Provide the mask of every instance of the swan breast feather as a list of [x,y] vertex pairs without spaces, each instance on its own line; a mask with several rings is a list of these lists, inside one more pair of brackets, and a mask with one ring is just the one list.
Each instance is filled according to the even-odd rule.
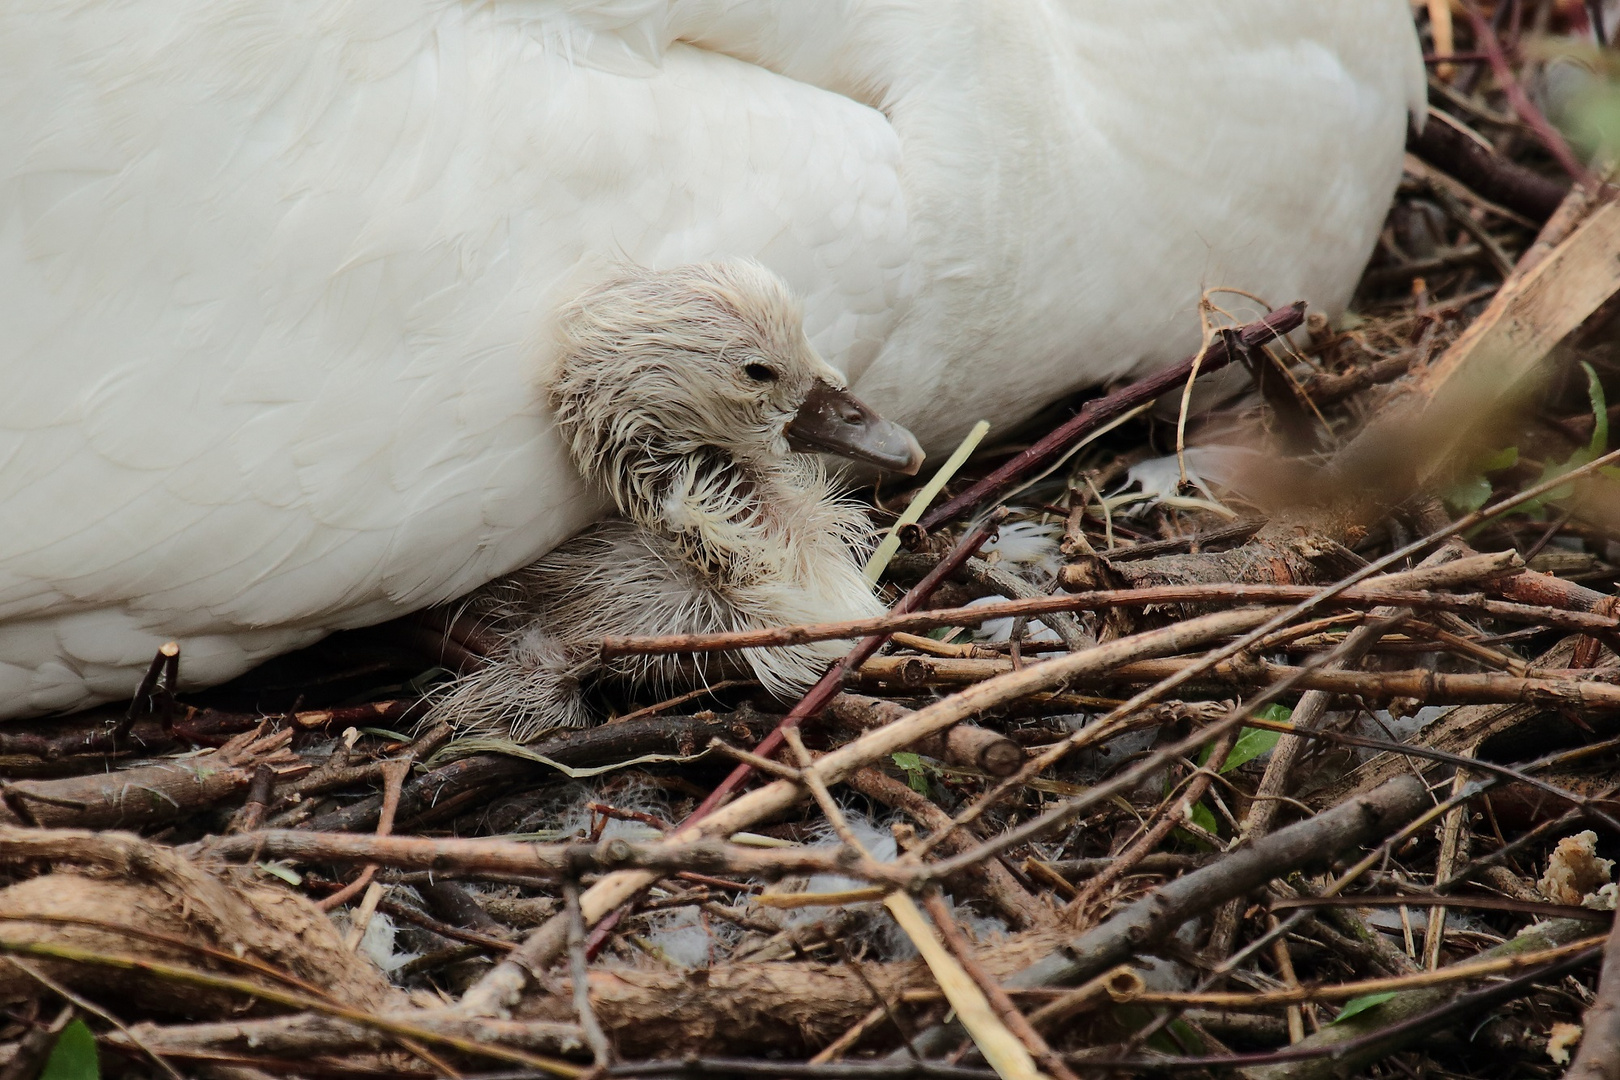
[[293,637],[376,620],[453,596],[535,558],[599,514],[602,504],[579,483],[547,418],[539,388],[550,351],[550,313],[567,294],[617,260],[658,267],[746,252],[780,274],[804,297],[808,332],[830,363],[858,371],[876,355],[904,304],[909,246],[896,136],[880,113],[843,97],[687,44],[667,47],[656,68],[631,76],[580,63],[492,6],[376,0],[94,2],[69,9],[21,0],[0,10],[0,362],[9,391],[0,398],[0,620],[110,609],[105,634],[143,649],[170,636],[245,633],[276,625]]

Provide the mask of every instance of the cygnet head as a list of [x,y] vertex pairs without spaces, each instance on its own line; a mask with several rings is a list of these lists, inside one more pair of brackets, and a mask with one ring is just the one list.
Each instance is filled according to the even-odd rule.
[[559,318],[560,358],[550,385],[551,405],[580,470],[603,481],[625,512],[625,497],[637,481],[692,454],[716,454],[745,467],[767,468],[796,451],[823,451],[913,474],[924,457],[915,439],[902,427],[884,419],[846,392],[842,377],[819,357],[805,336],[800,308],[780,279],[755,262],[730,261],[690,265],[666,271],[626,268],[564,308]]

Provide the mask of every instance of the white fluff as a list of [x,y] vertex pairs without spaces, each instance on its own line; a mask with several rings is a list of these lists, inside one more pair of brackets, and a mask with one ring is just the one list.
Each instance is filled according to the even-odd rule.
[[713,654],[603,658],[597,645],[604,637],[718,632],[869,617],[884,611],[860,565],[874,531],[864,509],[837,494],[816,456],[792,451],[786,431],[811,395],[842,386],[842,379],[808,346],[799,309],[779,278],[753,263],[734,261],[657,272],[629,267],[569,307],[561,319],[561,356],[547,388],[557,422],[580,472],[610,495],[619,516],[595,525],[535,564],[479,590],[464,606],[501,644],[485,665],[442,690],[427,720],[529,740],[556,726],[579,726],[592,720],[583,695],[594,682],[625,684],[660,695],[747,672],[778,697],[799,694],[851,645],[837,641]]
[[996,536],[981,548],[981,555],[987,557],[993,554],[999,556],[998,565],[1011,569],[1044,583],[1050,582],[1056,575],[1062,563],[1059,546],[1063,533],[1063,523],[1023,519],[1000,525]]
[[[971,633],[975,640],[997,643],[1010,641],[1015,617],[986,619]],[[1025,639],[1033,641],[1060,642],[1059,636],[1039,619],[1031,618],[1028,622]],[[971,601],[965,606],[975,607],[1006,602],[1002,596],[988,596]]]
[[1128,516],[1141,516],[1158,503],[1185,497],[1181,489],[1182,467],[1184,460],[1186,480],[1203,503],[1221,505],[1211,483],[1230,490],[1241,477],[1245,466],[1260,456],[1257,451],[1237,446],[1211,445],[1187,448],[1180,458],[1173,454],[1145,460],[1131,467],[1120,490],[1109,498],[1110,506],[1121,507]]

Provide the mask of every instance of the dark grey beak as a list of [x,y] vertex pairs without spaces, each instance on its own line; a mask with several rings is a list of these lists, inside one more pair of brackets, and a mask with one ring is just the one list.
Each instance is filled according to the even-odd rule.
[[915,438],[903,427],[885,419],[849,393],[818,379],[785,432],[790,446],[800,452],[825,452],[910,475],[916,474],[924,459],[924,454]]

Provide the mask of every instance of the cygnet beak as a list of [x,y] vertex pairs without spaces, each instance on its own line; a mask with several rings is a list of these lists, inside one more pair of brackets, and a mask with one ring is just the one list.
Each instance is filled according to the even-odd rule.
[[910,475],[916,474],[924,459],[924,454],[916,439],[907,429],[882,417],[848,392],[818,379],[785,432],[790,446],[800,452],[825,452]]

